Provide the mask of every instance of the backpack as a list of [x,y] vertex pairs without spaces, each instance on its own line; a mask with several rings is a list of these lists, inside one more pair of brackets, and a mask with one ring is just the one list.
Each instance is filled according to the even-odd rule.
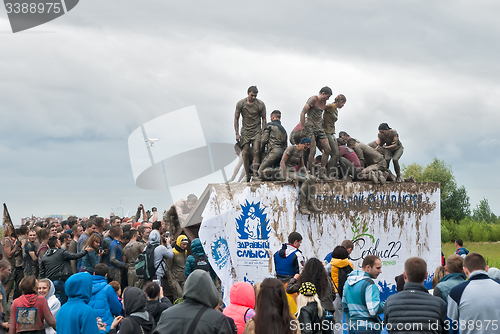
[[210,273],[211,269],[211,267],[208,261],[208,259],[206,255],[204,253],[202,256],[198,256],[194,254],[193,255],[194,259],[195,257],[195,261],[194,270],[199,269],[206,271]]
[[142,252],[141,252],[136,260],[135,265],[136,275],[138,279],[151,280],[154,275],[155,275],[157,270],[163,261],[161,261],[156,268],[154,265],[154,250],[159,245],[154,245],[148,244]]
[[347,266],[340,268],[339,267],[338,276],[338,288],[336,285],[337,293],[338,291],[340,297],[342,298],[343,294],[343,289],[348,276],[353,270],[350,265],[347,265]]

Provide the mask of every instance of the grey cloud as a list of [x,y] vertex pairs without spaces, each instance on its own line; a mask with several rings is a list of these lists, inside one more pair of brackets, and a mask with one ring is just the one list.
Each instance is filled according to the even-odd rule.
[[[121,198],[129,208],[143,200],[158,203],[161,193],[138,190],[133,183],[126,145],[128,135],[141,124],[167,112],[195,104],[208,142],[234,142],[233,116],[235,103],[244,96],[247,86],[257,84],[269,114],[272,109],[282,109],[284,126],[290,132],[298,122],[298,115],[306,99],[326,84],[348,96],[348,103],[341,112],[337,127],[366,142],[375,139],[378,122],[387,122],[400,133],[405,149],[402,162],[428,164],[434,156],[453,164],[458,183],[475,193],[473,201],[481,198],[481,189],[493,199],[491,187],[500,187],[498,178],[477,178],[473,161],[492,166],[490,153],[500,141],[496,125],[500,120],[496,110],[498,85],[498,42],[497,5],[485,2],[446,4],[431,2],[397,3],[392,1],[362,2],[273,2],[231,3],[219,1],[191,3],[152,1],[144,4],[128,1],[84,1],[68,14],[39,29],[57,31],[52,34],[31,34],[0,35],[3,48],[0,57],[0,116],[0,151],[5,159],[1,166],[0,188],[9,190],[6,201],[23,212],[22,206],[58,212],[72,210],[79,214],[89,214],[89,207],[104,215]],[[68,188],[77,189],[71,197],[61,196]],[[497,202],[489,201],[495,213],[500,213]],[[178,146],[184,134],[180,133]]]

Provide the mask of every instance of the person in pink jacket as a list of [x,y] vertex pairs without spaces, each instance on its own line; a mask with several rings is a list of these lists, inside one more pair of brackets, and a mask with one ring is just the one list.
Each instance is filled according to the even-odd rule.
[[228,317],[233,319],[237,327],[237,333],[243,333],[246,324],[255,314],[255,294],[254,289],[250,283],[246,282],[235,282],[232,286],[230,290],[230,302],[231,304],[224,309],[223,314]]

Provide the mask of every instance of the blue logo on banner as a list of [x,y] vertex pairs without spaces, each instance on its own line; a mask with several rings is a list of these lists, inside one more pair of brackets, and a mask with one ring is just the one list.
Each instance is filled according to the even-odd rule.
[[219,269],[222,269],[227,263],[230,255],[227,241],[221,237],[220,236],[217,240],[212,243],[212,256],[214,259]]
[[267,218],[267,214],[264,213],[264,209],[260,209],[260,202],[250,204],[247,199],[246,204],[241,205],[242,212],[239,218],[236,218],[236,230],[240,239],[243,240],[267,240],[271,231],[271,228],[269,224],[269,220]]

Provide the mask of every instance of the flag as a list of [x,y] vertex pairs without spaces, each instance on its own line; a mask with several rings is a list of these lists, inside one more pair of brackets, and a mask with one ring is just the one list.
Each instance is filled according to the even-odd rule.
[[4,240],[6,236],[11,236],[17,239],[17,236],[11,219],[7,208],[5,202],[3,205],[4,210],[3,213],[3,225],[2,238],[2,242],[4,245]]

